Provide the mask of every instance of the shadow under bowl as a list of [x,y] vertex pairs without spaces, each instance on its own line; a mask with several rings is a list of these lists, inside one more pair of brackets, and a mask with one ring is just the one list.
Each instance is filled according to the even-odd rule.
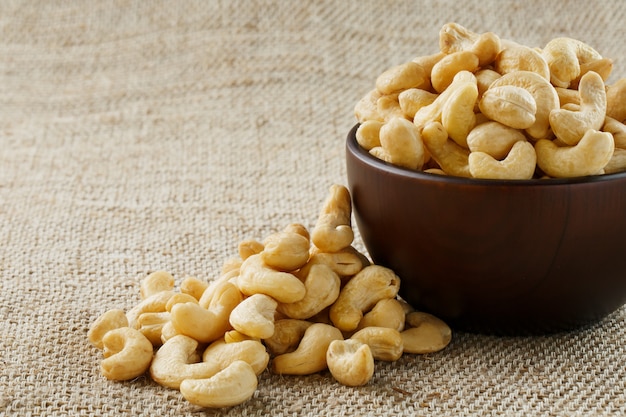
[[400,296],[417,309],[429,312],[445,320],[455,329],[492,334],[536,334],[570,330],[595,323],[626,303],[626,173],[563,179],[504,180],[481,180],[431,174],[404,169],[384,162],[372,156],[355,142],[356,124],[349,133],[346,144],[347,175],[356,224],[372,261],[394,270],[401,279]]

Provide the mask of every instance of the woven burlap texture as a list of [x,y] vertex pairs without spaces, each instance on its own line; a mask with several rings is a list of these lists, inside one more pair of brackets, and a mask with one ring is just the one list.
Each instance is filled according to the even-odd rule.
[[[370,416],[618,415],[626,413],[626,311],[622,308],[594,326],[573,332],[539,337],[502,337],[457,333],[446,350],[430,355],[406,355],[395,363],[377,363],[373,381],[361,388],[341,386],[326,372],[304,377],[282,377],[263,372],[255,397],[238,407],[205,411],[186,402],[178,391],[160,387],[145,376],[129,382],[109,382],[98,372],[102,353],[87,343],[87,327],[103,312],[112,308],[129,309],[139,301],[139,281],[153,270],[169,270],[178,282],[189,275],[208,280],[216,278],[224,261],[236,255],[241,239],[260,239],[294,221],[312,227],[331,183],[346,184],[343,141],[354,121],[353,104],[374,85],[375,77],[387,67],[438,50],[438,30],[447,21],[456,21],[476,31],[490,31],[532,46],[540,46],[562,34],[584,40],[615,60],[614,78],[626,76],[625,10],[621,2],[545,1],[261,1],[1,1],[0,9],[0,416],[183,416],[187,415]],[[357,232],[356,247],[363,249]]]

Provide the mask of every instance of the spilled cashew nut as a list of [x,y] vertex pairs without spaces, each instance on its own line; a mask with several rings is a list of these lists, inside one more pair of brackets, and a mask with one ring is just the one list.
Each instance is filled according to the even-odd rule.
[[175,284],[173,276],[167,271],[155,271],[149,275],[141,281],[140,290],[141,299],[145,299],[156,293],[163,291],[172,291],[174,288],[174,284]]
[[468,159],[470,172],[474,178],[495,179],[532,179],[536,168],[537,158],[533,145],[526,141],[518,141],[512,147],[508,155],[502,160],[497,160],[487,153],[477,151],[471,152]]
[[162,329],[166,323],[170,322],[171,318],[170,313],[166,311],[167,312],[150,312],[141,314],[137,320],[137,328],[156,348],[162,344]]
[[374,372],[374,359],[371,351],[368,345],[358,340],[351,339],[345,340],[336,340],[330,343],[326,354],[326,358],[329,370],[332,376],[340,383],[347,386],[361,386],[366,384],[372,379]]
[[240,274],[237,280],[237,285],[242,293],[248,296],[259,293],[265,294],[280,302],[295,302],[304,298],[306,291],[304,284],[296,277],[292,273],[286,272],[278,271],[266,265],[260,254],[250,256],[244,261],[241,267]]
[[246,362],[251,365],[256,374],[259,375],[265,370],[269,362],[269,355],[265,347],[260,341],[247,339],[235,342],[228,343],[223,340],[218,340],[210,344],[204,351],[202,355],[202,362],[211,363],[215,365],[221,370],[226,368],[233,362],[237,360],[241,360]]
[[99,349],[103,349],[104,345],[102,340],[106,333],[112,330],[123,327],[128,327],[129,325],[128,320],[124,311],[120,309],[111,309],[99,316],[91,325],[88,331],[88,341],[94,346]]
[[405,313],[403,304],[397,298],[386,298],[377,302],[372,309],[363,316],[356,329],[357,331],[368,327],[386,327],[394,329],[398,331],[403,331],[405,324]]
[[185,277],[180,284],[180,292],[191,296],[195,298],[196,300],[200,300],[201,296],[208,287],[208,283],[204,281],[194,277]]
[[166,312],[166,306],[169,300],[175,293],[174,291],[167,290],[165,291],[160,291],[153,294],[144,299],[138,304],[126,312],[127,320],[128,318],[129,327],[138,328],[137,319],[141,314],[151,312]]
[[[330,188],[329,193],[323,204],[315,226],[311,235],[311,240],[315,246],[324,252],[336,252],[351,245],[354,238],[353,231],[351,225],[351,197],[348,189],[344,186],[337,184],[333,184]],[[291,302],[282,300],[278,300],[284,302]]]
[[412,326],[402,331],[401,335],[403,342],[403,349],[405,353],[413,353],[418,354],[433,353],[443,349],[451,342],[451,330],[447,324],[440,319],[430,314],[423,312],[414,312],[407,315],[407,325]]
[[293,271],[299,269],[308,261],[310,244],[309,239],[302,235],[293,231],[282,231],[269,235],[263,242],[264,248],[260,253],[261,258],[265,264],[273,268],[283,271]]
[[402,355],[404,351],[403,340],[400,331],[393,328],[371,326],[373,327],[365,327],[352,335],[351,339],[361,341],[369,346],[375,360],[390,361],[394,361],[399,359]]
[[300,342],[305,332],[313,323],[313,322],[307,320],[293,319],[280,319],[275,322],[275,330],[273,335],[269,338],[264,339],[264,342],[270,352],[274,355],[278,355],[294,351]]
[[250,296],[246,298],[233,309],[230,315],[229,322],[234,329],[242,333],[254,338],[264,339],[272,336],[274,332],[274,316],[278,303],[272,298],[264,294],[258,293]]
[[128,327],[122,327],[107,332],[102,339],[103,347],[103,354],[105,358],[101,363],[101,371],[102,375],[111,380],[128,380],[133,379],[142,375],[148,370],[152,361],[153,353],[153,345],[142,333],[135,329]]

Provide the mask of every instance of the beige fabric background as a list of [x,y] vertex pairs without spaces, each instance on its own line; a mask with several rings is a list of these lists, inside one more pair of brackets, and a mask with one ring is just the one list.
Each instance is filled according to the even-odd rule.
[[160,387],[146,378],[121,383],[106,381],[99,373],[100,352],[86,342],[87,327],[102,312],[113,307],[128,309],[139,300],[139,281],[153,270],[167,269],[179,280],[190,275],[209,280],[216,276],[223,261],[234,255],[240,239],[261,238],[293,221],[312,226],[330,184],[345,183],[344,137],[354,122],[353,107],[382,70],[416,56],[436,52],[439,27],[452,20],[476,31],[489,31],[536,47],[559,35],[580,38],[616,61],[613,79],[626,76],[626,14],[622,1],[321,1],[22,1],[0,0],[0,415],[41,416],[193,415],[316,416],[436,416],[577,416],[626,414],[626,310],[620,309],[598,325],[575,332],[528,338],[505,338],[457,333],[446,351],[426,356],[407,355],[395,364],[379,363],[373,380],[363,388],[348,388],[338,384],[326,373],[305,377],[280,377],[264,372],[255,397],[238,408],[204,411],[185,402],[178,392]]

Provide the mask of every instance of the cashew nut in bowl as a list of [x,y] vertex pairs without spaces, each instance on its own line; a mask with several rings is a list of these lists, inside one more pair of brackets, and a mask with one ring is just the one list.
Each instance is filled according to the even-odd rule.
[[552,141],[546,139],[540,140],[535,144],[535,149],[537,156],[537,164],[544,173],[552,177],[572,177],[594,175],[601,173],[610,160],[614,152],[614,141],[613,137],[610,133],[593,130],[588,130],[577,145],[560,147]]
[[578,89],[579,83],[581,78],[588,72],[597,72],[606,83],[612,71],[613,67],[613,60],[608,58],[602,58],[597,60],[596,60],[585,63],[580,63],[580,72],[579,76],[570,83],[570,88],[574,89]]
[[478,89],[477,84],[471,83],[466,83],[456,89],[444,105],[442,111],[442,124],[448,133],[448,137],[461,146],[467,147],[467,136],[476,124],[476,117],[474,110],[478,96]]
[[483,152],[489,154],[494,158],[500,160],[507,156],[513,146],[516,142],[526,140],[525,136],[520,130],[512,128],[495,121],[488,121],[477,126],[468,134],[467,141],[468,147],[471,152]]
[[448,139],[447,133],[441,122],[428,122],[424,127],[422,131],[422,139],[433,160],[436,161],[443,171],[447,174],[462,177],[471,177],[468,164],[469,150]]
[[536,122],[537,106],[536,101],[529,91],[523,88],[511,85],[494,86],[493,84],[484,93],[479,103],[479,110],[490,119],[516,129],[526,129],[532,126]]
[[626,149],[626,126],[625,124],[607,116],[605,120],[604,126],[602,127],[602,131],[608,132],[612,134],[615,142],[615,147],[618,148]]
[[501,42],[499,37],[491,32],[486,32],[481,34],[475,33],[456,23],[452,22],[443,25],[439,33],[439,45],[442,52],[448,54],[460,51],[469,51],[475,54],[479,59],[479,65],[482,67],[492,63],[501,49]]
[[[356,134],[356,139],[360,146],[369,151],[371,149],[375,147],[381,146],[380,141],[380,130],[384,123],[380,121],[372,120],[368,120],[359,125]],[[422,91],[421,89],[416,91]]]
[[191,403],[203,407],[210,408],[229,407],[241,404],[250,399],[254,394],[258,385],[258,379],[256,374],[252,367],[247,363],[243,361],[235,361],[225,369],[208,378],[198,379],[185,379],[180,385],[180,391],[184,398]]
[[589,129],[600,130],[605,121],[607,102],[605,86],[601,77],[596,72],[588,72],[582,78],[579,85],[580,106],[578,111],[573,111],[562,108],[553,110],[550,113],[549,118],[552,129],[557,138],[567,145],[575,145]]
[[470,172],[474,178],[497,179],[531,179],[535,173],[537,158],[533,145],[526,140],[515,142],[506,158],[500,161],[494,158],[487,153],[477,151],[471,152],[468,159]]
[[106,333],[112,330],[123,327],[128,327],[129,325],[128,320],[124,311],[120,309],[111,309],[99,316],[91,325],[88,332],[88,341],[94,346],[99,349],[103,349],[104,345],[102,340]]
[[456,51],[445,56],[433,66],[431,73],[431,81],[433,89],[439,93],[447,89],[452,82],[455,75],[462,71],[467,71],[473,73],[479,69],[479,59],[475,54],[469,51]]
[[130,380],[142,375],[149,369],[153,356],[153,344],[139,331],[129,327],[122,327],[107,332],[102,339],[105,359],[101,363],[101,372],[107,379],[114,380]]
[[626,149],[619,148],[615,148],[613,155],[607,164],[604,168],[605,173],[607,174],[626,171]]
[[626,121],[626,77],[618,80],[614,83],[607,86],[606,95],[607,93],[607,116],[615,119],[623,123]]
[[573,80],[579,77],[581,71],[580,67],[581,63],[587,63],[591,61],[602,59],[602,56],[593,48],[582,41],[566,37],[559,37],[548,42],[543,49],[542,53],[550,69],[550,80],[554,86],[567,88]]
[[361,386],[367,384],[373,376],[374,372],[374,359],[371,351],[368,345],[356,339],[348,339],[346,340],[335,340],[331,342],[327,350],[326,357],[328,368],[334,378],[343,385],[350,386]]
[[[413,120],[418,110],[433,103],[438,95],[427,90],[413,88],[405,90],[398,95],[398,101],[404,116],[408,119]],[[368,147],[364,146],[364,148],[368,150],[375,146],[379,146],[372,140],[373,146]],[[357,141],[359,136],[357,130]]]
[[384,121],[383,117],[378,113],[377,101],[383,95],[375,88],[371,90],[358,101],[355,106],[354,111],[355,116],[357,120],[361,123],[370,120],[376,120],[382,122]]
[[380,132],[380,142],[382,147],[389,156],[389,162],[393,164],[411,169],[421,169],[425,161],[425,155],[424,146],[417,126],[410,121],[403,118],[393,118],[381,127]]
[[519,45],[510,45],[500,51],[494,62],[494,70],[501,74],[505,74],[516,71],[530,71],[536,73],[549,81],[550,79],[550,70],[546,61],[539,51],[530,47],[517,44]]
[[412,61],[410,61],[403,64],[392,67],[380,74],[376,81],[376,88],[379,93],[383,95],[395,93],[411,88],[421,88],[428,84],[428,76],[422,66]]
[[[333,184],[330,188],[329,193],[323,204],[315,226],[311,235],[311,240],[313,244],[323,252],[337,252],[351,245],[354,238],[353,231],[351,225],[351,210],[352,210],[350,193],[346,187],[338,184]],[[292,302],[297,300],[290,301],[282,300],[275,298],[279,301],[284,302]]]

